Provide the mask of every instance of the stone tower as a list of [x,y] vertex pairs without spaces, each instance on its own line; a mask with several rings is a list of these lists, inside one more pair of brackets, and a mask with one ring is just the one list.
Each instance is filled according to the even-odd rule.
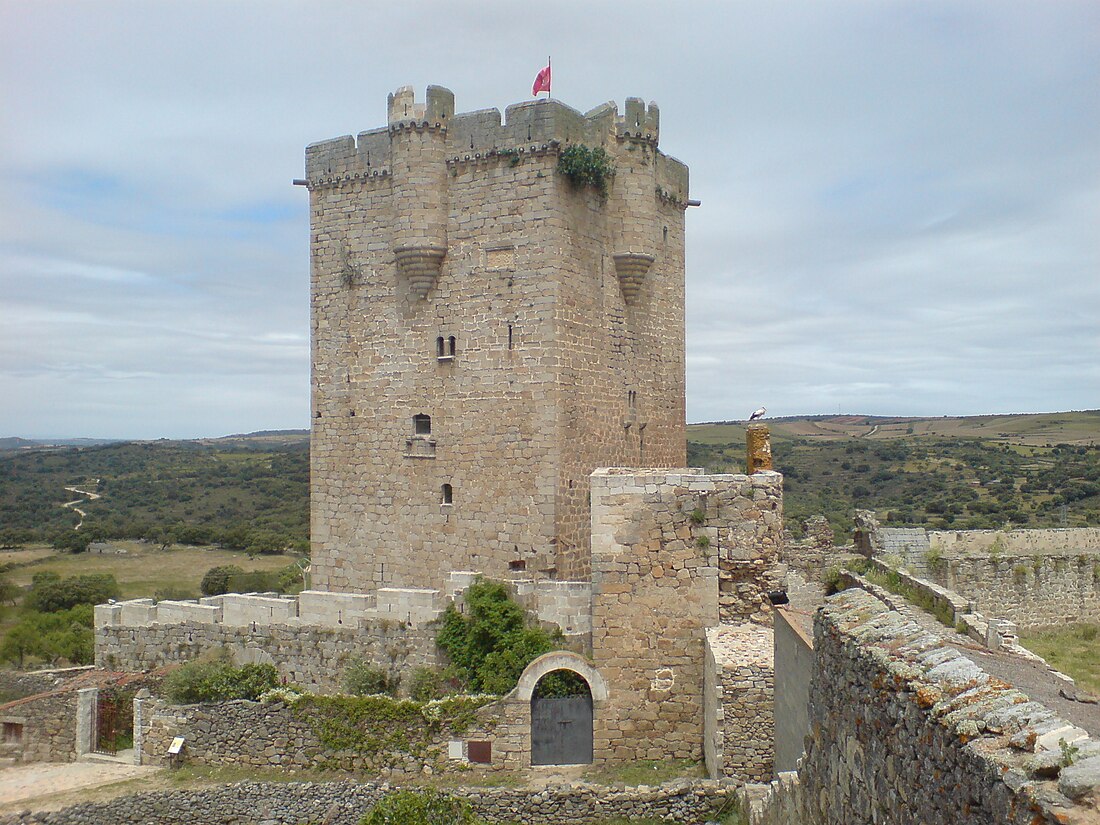
[[[312,377],[312,523],[314,588],[362,593],[380,587],[443,587],[448,571],[475,570],[496,578],[589,578],[589,474],[599,466],[679,467],[685,463],[684,214],[688,196],[686,166],[658,151],[658,108],[631,97],[622,117],[612,103],[583,114],[557,101],[542,100],[510,106],[503,123],[498,109],[456,115],[451,91],[431,86],[422,105],[407,86],[389,97],[389,126],[308,146],[305,165],[311,205]],[[559,154],[572,144],[604,148],[614,161],[615,175],[604,195],[557,172]]]

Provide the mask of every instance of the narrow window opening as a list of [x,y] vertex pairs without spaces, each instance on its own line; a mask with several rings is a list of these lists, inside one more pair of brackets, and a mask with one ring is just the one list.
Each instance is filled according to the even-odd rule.
[[509,323],[508,328],[508,349],[511,350],[513,349],[513,325]]
[[441,488],[441,503],[445,505],[451,505],[453,502],[453,489],[452,485],[448,483],[444,483]]
[[6,744],[21,744],[23,737],[23,724],[11,722],[3,722],[3,742]]
[[414,435],[430,435],[432,431],[431,426],[431,417],[425,414],[418,414],[413,416]]
[[454,357],[456,353],[456,340],[455,336],[450,336],[447,340],[447,354],[452,357]]
[[437,350],[437,357],[441,358],[445,356],[445,345],[444,338],[441,336],[437,338],[436,346]]

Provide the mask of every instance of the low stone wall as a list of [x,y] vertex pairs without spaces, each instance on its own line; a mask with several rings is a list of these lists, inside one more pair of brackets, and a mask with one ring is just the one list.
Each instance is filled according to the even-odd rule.
[[[909,825],[966,822],[970,825],[1027,825],[1094,822],[1100,779],[1100,744],[1018,691],[994,679],[942,641],[863,590],[851,589],[834,596],[819,612],[815,626],[815,667],[810,694],[811,734],[799,774],[805,825],[842,825],[879,821]],[[1075,765],[1061,769],[1060,739],[1078,748]]]
[[381,620],[361,620],[343,628],[279,624],[242,626],[188,622],[142,626],[101,625],[95,629],[97,665],[117,670],[138,671],[192,660],[211,650],[228,648],[236,663],[265,662],[274,664],[283,678],[312,692],[329,693],[341,690],[345,668],[354,659],[360,659],[384,669],[406,674],[418,666],[435,666],[440,663],[434,628]]
[[[244,783],[187,791],[167,791],[144,793],[99,803],[86,803],[50,812],[0,815],[0,825],[81,825],[108,822],[118,825],[192,825],[197,822],[241,825],[299,825],[304,822],[323,822],[327,825],[357,825],[362,817],[392,786],[373,783]],[[490,787],[458,788],[447,792],[467,798],[477,814],[492,823],[520,823],[524,825],[580,825],[612,819],[664,819],[686,825],[702,825],[736,797],[736,787],[716,781],[680,781],[656,788],[642,787],[618,790],[594,785],[553,786],[540,791]]]
[[7,697],[9,701],[15,699],[53,691],[62,687],[70,680],[80,676],[94,669],[94,666],[87,666],[31,671],[24,671],[0,669],[0,695]]
[[[516,767],[516,743],[506,741],[507,721],[507,709],[502,701],[480,707],[463,700],[431,706],[426,717],[415,703],[390,701],[384,697],[375,701],[379,715],[378,721],[345,717],[341,706],[311,705],[307,699],[297,703],[236,701],[181,706],[150,698],[135,699],[136,743],[140,745],[136,758],[137,764],[169,766],[168,748],[175,737],[184,737],[183,763],[211,766],[224,765],[295,770],[343,770],[364,774],[395,773],[416,774],[472,769],[487,770]],[[493,761],[484,765],[468,762],[469,741],[491,741]]]
[[740,625],[723,625],[707,629],[707,654],[714,662],[715,695],[721,711],[715,715],[714,769],[710,773],[750,781],[766,781],[772,778],[775,740],[774,701],[773,634],[770,628],[747,623]]
[[926,531],[922,528],[883,528],[870,511],[856,511],[856,546],[862,554],[896,566],[898,560],[914,574],[970,603],[970,609],[992,619],[1007,619],[1026,631],[1072,623],[1100,623],[1100,528],[939,531]]
[[0,706],[0,721],[4,726],[7,738],[2,744],[2,751],[5,755],[23,762],[64,762],[76,760],[77,754],[77,719],[78,691],[66,691],[29,697]]

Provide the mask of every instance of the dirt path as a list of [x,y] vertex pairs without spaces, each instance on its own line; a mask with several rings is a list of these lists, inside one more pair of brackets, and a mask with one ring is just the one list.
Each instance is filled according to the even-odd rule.
[[[73,530],[80,530],[87,512],[75,506],[85,501],[91,501],[101,498],[101,495],[93,492],[82,490],[74,486],[66,486],[64,490],[81,495],[81,498],[63,504],[62,507],[71,509],[80,516],[80,520]],[[95,479],[97,485],[100,479]]]
[[156,779],[161,768],[107,763],[78,762],[74,763],[37,763],[14,766],[0,769],[0,812],[18,811],[27,809],[52,810],[74,803],[75,799],[84,800],[91,798],[93,789],[110,788],[112,792],[106,795],[114,795],[119,792],[136,793],[160,784]]

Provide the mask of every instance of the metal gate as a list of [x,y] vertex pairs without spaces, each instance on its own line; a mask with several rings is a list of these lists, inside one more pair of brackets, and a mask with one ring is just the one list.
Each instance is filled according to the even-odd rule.
[[531,711],[532,726],[531,731],[532,765],[553,765],[586,764],[593,762],[593,705],[591,695],[543,698],[536,695],[532,700]]
[[95,707],[95,735],[94,752],[104,754],[115,755],[117,751],[117,744],[119,729],[120,717],[117,699],[112,693],[100,690]]

